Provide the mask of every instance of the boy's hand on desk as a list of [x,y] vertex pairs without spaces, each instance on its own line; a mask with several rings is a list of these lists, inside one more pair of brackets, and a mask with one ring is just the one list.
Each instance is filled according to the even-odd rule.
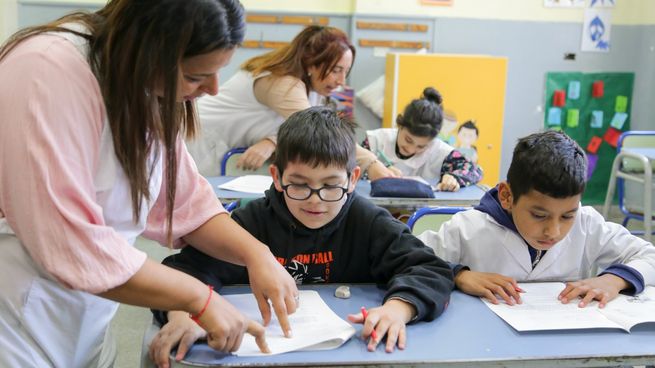
[[603,308],[606,304],[617,296],[620,291],[631,286],[625,280],[612,274],[605,274],[600,276],[586,279],[574,282],[568,282],[564,290],[559,294],[558,299],[565,304],[574,299],[581,297],[582,299],[577,305],[582,308],[588,305],[592,300],[599,300],[599,308]]
[[444,174],[441,179],[440,183],[437,184],[436,188],[441,191],[453,191],[451,192],[457,191],[461,188],[458,182],[455,178],[455,177],[449,174]]
[[457,288],[466,294],[483,297],[495,304],[499,303],[497,296],[503,299],[508,305],[521,304],[520,294],[521,290],[517,283],[513,278],[494,273],[490,273],[476,272],[468,270],[461,270],[455,277],[455,284]]
[[[416,314],[415,307],[409,303],[398,299],[390,299],[382,306],[374,308],[369,310],[366,320],[361,313],[348,315],[348,319],[353,323],[363,323],[362,336],[365,340],[370,337],[367,347],[369,351],[375,351],[377,346],[382,340],[385,335],[387,336],[385,351],[389,353],[393,352],[396,345],[402,350],[406,345],[406,323],[410,321]],[[376,339],[371,336],[375,330]]]
[[206,331],[193,321],[189,317],[188,313],[179,311],[170,311],[168,315],[169,322],[163,326],[151,342],[149,349],[149,357],[157,366],[165,368],[169,367],[169,356],[172,349],[175,345],[178,345],[175,360],[179,361],[184,358],[190,347],[198,340],[206,337]]
[[249,147],[239,158],[236,167],[245,170],[255,170],[260,168],[266,160],[270,158],[275,149],[276,145],[269,139],[264,139]]

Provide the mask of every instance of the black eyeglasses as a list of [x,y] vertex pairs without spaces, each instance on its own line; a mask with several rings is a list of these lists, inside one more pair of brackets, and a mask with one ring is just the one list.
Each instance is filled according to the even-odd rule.
[[312,188],[306,184],[289,184],[281,186],[288,197],[294,200],[305,200],[310,198],[315,192],[321,200],[327,202],[335,202],[341,200],[348,191],[349,189],[349,182],[350,174],[348,174],[348,187],[345,188],[340,186],[326,185],[317,189]]

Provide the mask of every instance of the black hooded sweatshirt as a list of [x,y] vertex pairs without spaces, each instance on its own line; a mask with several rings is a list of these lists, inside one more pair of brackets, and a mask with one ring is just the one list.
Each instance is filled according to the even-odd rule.
[[[388,212],[355,193],[350,194],[335,219],[318,229],[309,229],[293,217],[286,205],[282,194],[272,186],[266,193],[265,198],[254,200],[232,213],[232,218],[260,241],[268,245],[272,253],[294,278],[298,284],[305,283],[374,283],[387,290],[384,301],[392,297],[398,297],[414,305],[418,314],[413,321],[432,320],[441,314],[447,306],[454,284],[451,270],[447,263],[434,255],[433,251],[413,235],[405,224],[392,217]],[[162,263],[187,273],[218,289],[223,285],[248,283],[248,275],[245,267],[224,262],[211,257],[188,245],[178,254],[167,257]],[[165,321],[165,314],[154,312],[160,323]]]

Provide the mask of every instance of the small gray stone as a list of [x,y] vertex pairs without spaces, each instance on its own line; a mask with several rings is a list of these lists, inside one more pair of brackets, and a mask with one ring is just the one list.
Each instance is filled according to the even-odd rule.
[[343,285],[338,287],[337,288],[335,291],[335,297],[343,299],[347,299],[351,297],[350,288],[347,286]]

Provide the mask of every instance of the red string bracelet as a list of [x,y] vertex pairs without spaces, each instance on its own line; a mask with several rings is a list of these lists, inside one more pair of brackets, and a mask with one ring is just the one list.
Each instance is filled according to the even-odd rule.
[[195,315],[189,314],[189,316],[192,320],[198,324],[199,324],[199,318],[203,315],[207,308],[210,302],[211,298],[213,294],[213,286],[209,285],[208,284],[209,290],[209,294],[204,306],[203,307],[199,313]]

